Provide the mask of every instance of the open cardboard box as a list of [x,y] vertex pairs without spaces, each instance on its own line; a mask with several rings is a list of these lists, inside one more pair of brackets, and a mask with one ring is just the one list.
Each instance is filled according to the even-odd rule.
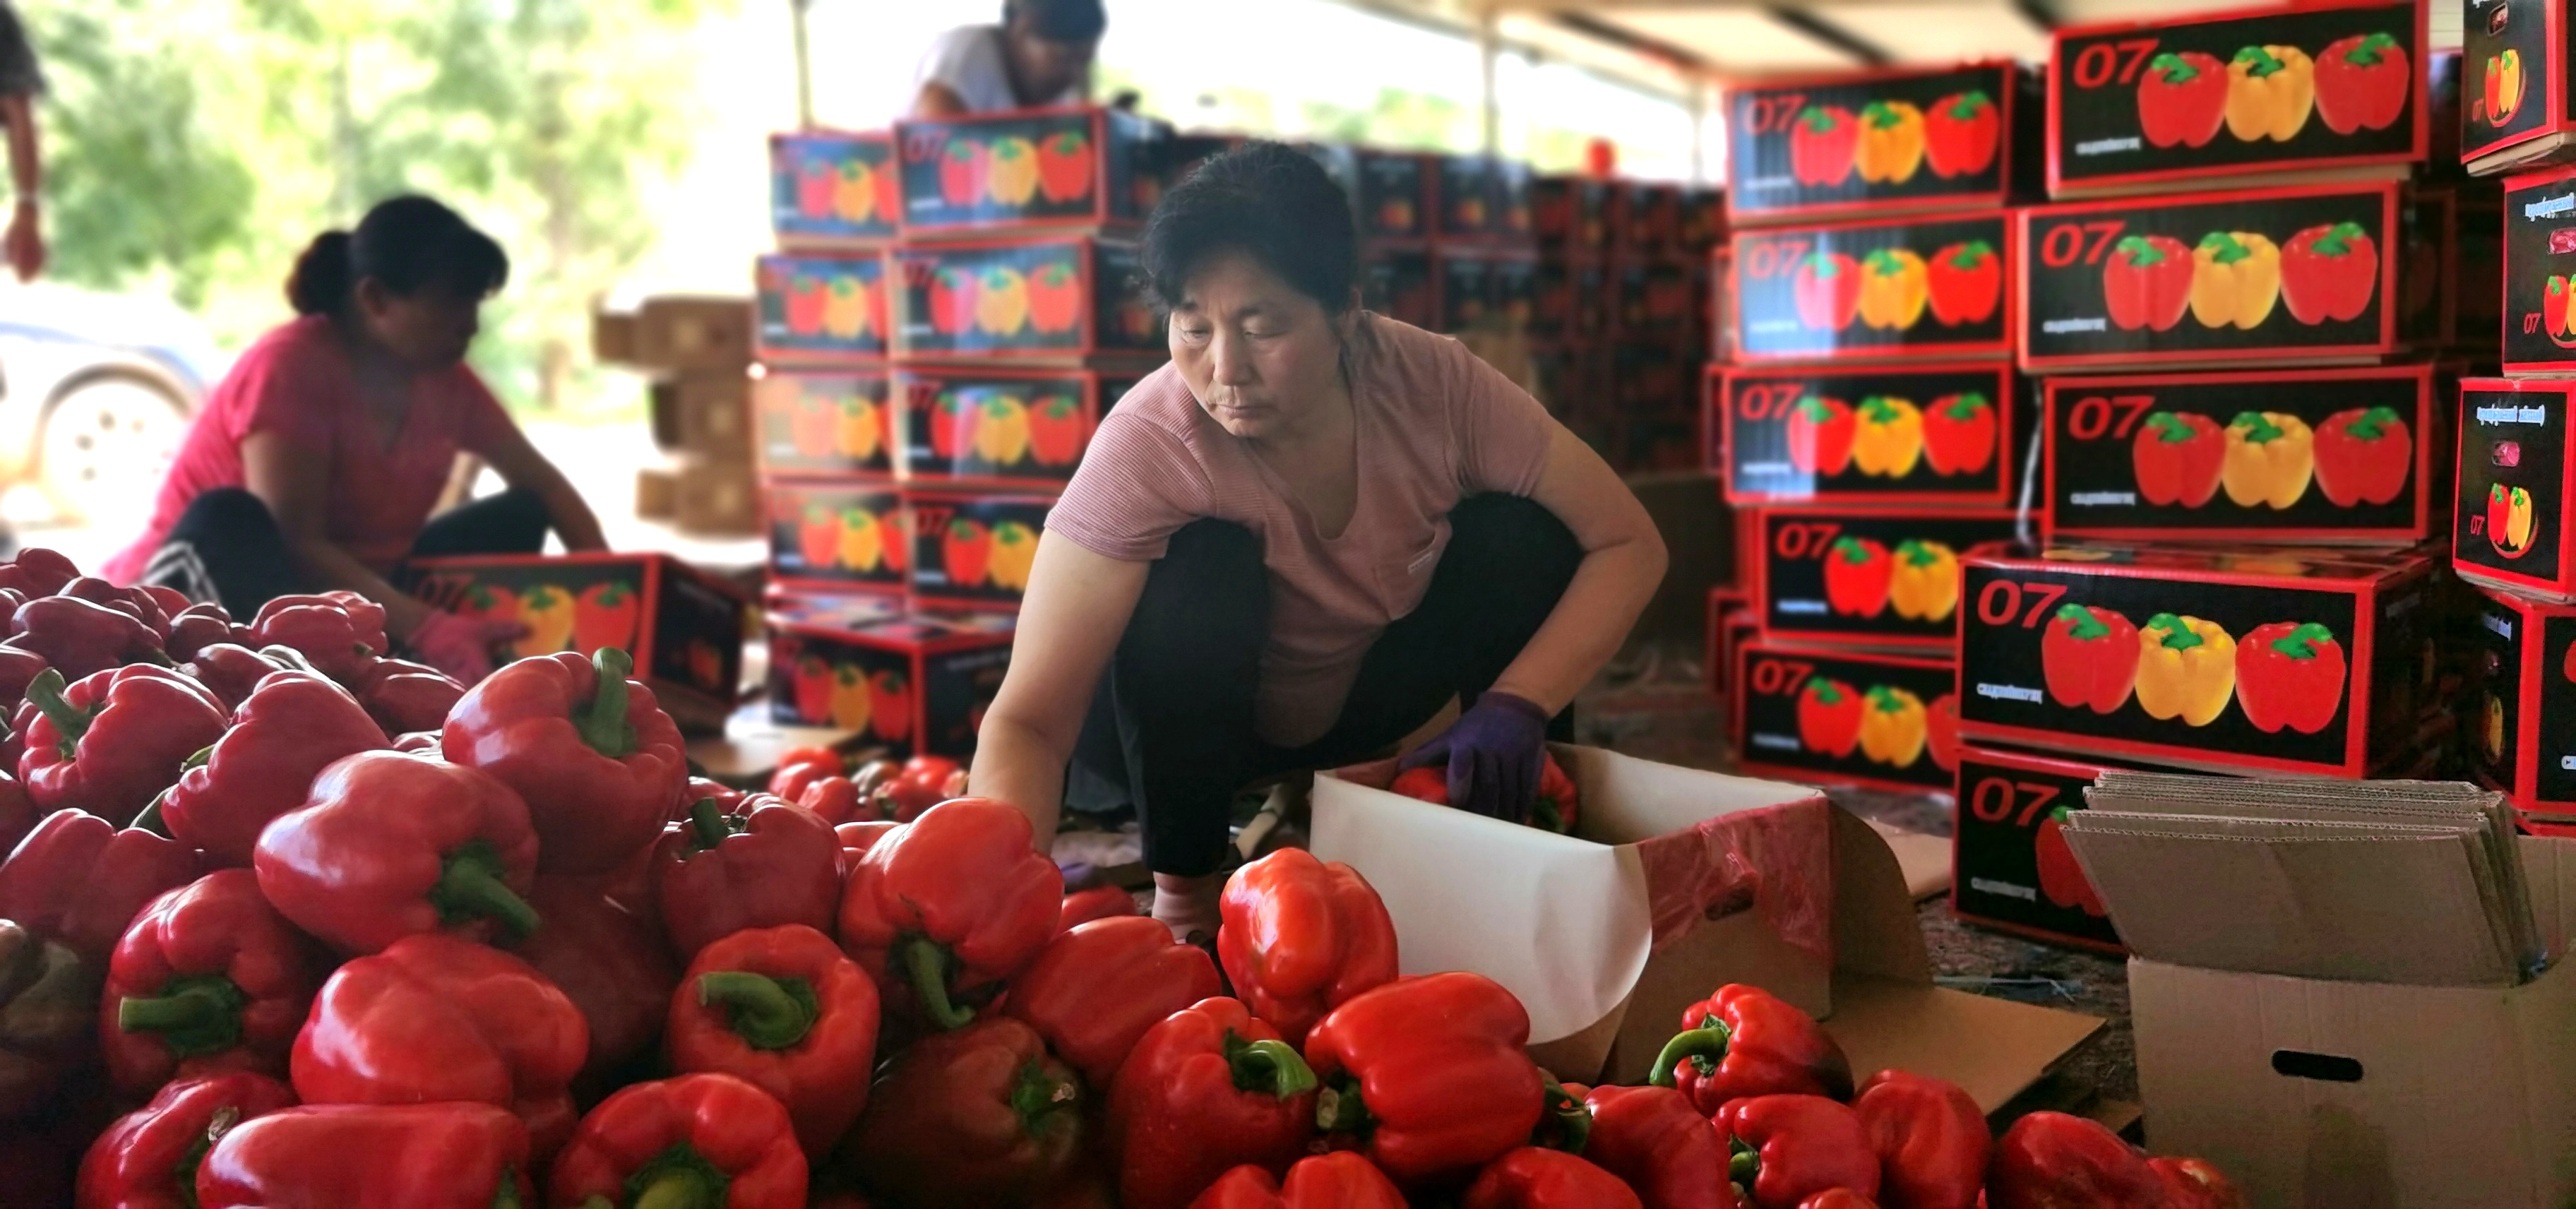
[[1860,1077],[1891,1066],[1955,1081],[1990,1113],[2031,1084],[2102,1025],[2096,1017],[1936,988],[1900,865],[1880,834],[1809,787],[1670,767],[1581,746],[1558,745],[1553,750],[1582,791],[1577,835],[1560,836],[1384,792],[1393,762],[1357,766],[1316,778],[1310,847],[1319,858],[1351,864],[1380,892],[1396,926],[1404,974],[1467,969],[1493,978],[1520,997],[1532,1016],[1532,1055],[1560,1079],[1641,1083],[1687,1007],[1729,981],[1758,985],[1824,1019]]

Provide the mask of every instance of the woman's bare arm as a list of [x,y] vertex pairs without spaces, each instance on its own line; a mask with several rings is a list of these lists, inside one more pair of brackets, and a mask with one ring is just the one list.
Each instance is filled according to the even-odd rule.
[[1030,817],[1038,851],[1049,850],[1061,811],[1065,773],[1099,679],[1120,640],[1144,588],[1151,564],[1108,559],[1060,536],[1042,535],[1019,619],[1009,669],[981,727],[969,781],[972,793],[1012,803]]
[[329,470],[327,460],[295,448],[281,434],[257,430],[244,438],[241,445],[246,488],[266,505],[282,532],[303,576],[328,588],[355,591],[385,605],[388,630],[394,637],[407,637],[434,611],[429,604],[400,592],[368,566],[331,541],[326,532]]
[[1667,565],[1667,551],[1643,505],[1596,452],[1560,425],[1556,426],[1534,499],[1565,523],[1585,553],[1575,575],[1546,621],[1492,687],[1540,705],[1551,714],[1563,709],[1620,647],[1661,582]]

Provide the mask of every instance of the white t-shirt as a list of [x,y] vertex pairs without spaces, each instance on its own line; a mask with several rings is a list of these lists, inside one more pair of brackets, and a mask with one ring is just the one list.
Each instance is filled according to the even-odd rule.
[[925,85],[936,82],[957,96],[971,112],[984,113],[1021,108],[1080,104],[1083,96],[1078,85],[1057,97],[1025,106],[1015,95],[1007,69],[1002,28],[993,24],[957,27],[939,36],[926,52],[917,75],[915,94]]

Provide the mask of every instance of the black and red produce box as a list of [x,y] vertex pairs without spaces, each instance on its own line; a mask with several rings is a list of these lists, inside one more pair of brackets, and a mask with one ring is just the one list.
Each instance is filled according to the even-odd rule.
[[778,580],[830,590],[900,591],[905,585],[909,546],[901,496],[894,484],[851,480],[773,481],[766,485],[771,572]]
[[1955,665],[1947,659],[1860,652],[1779,640],[1768,636],[1751,639],[1737,649],[1733,740],[1744,771],[1799,782],[1849,784],[1904,791],[1948,791],[1952,786],[1959,742]]
[[1684,186],[1681,191],[1675,238],[1677,252],[1695,258],[1704,258],[1721,244],[1728,227],[1726,215],[1726,193],[1722,189],[1706,186]]
[[2362,360],[2399,352],[2403,347],[2394,304],[2403,254],[2400,220],[2403,186],[2390,183],[2219,192],[2037,207],[2019,211],[2018,353],[2026,371],[2175,364],[2276,364],[2286,361]]
[[1360,184],[1361,235],[1367,240],[1407,242],[1426,240],[1432,231],[1434,217],[1432,195],[1433,170],[1430,157],[1416,153],[1386,151],[1363,148],[1357,152]]
[[1749,594],[1743,589],[1730,584],[1709,588],[1705,609],[1706,643],[1704,654],[1704,674],[1707,688],[1713,697],[1721,701],[1725,699],[1730,676],[1732,645],[1726,641],[1727,622],[1741,613],[1750,623]]
[[909,598],[918,608],[1016,609],[1027,586],[1045,516],[1054,502],[1054,495],[1002,494],[906,489],[905,503],[913,528],[915,558]]
[[885,131],[857,132],[815,130],[770,136],[772,227],[782,245],[791,248],[878,244],[894,239],[902,207],[900,170],[890,135]]
[[1914,218],[1735,233],[1731,242],[1734,284],[1736,357],[1742,361],[1828,360],[1931,356],[1977,357],[2009,354],[2012,342],[2013,248],[2008,214],[2001,210],[1967,216]]
[[2492,359],[2503,328],[2504,230],[2501,189],[2493,181],[2416,186],[2408,216],[2413,228],[2407,239],[2408,261],[2399,274],[2400,305],[2398,320],[2401,333],[2422,346]]
[[2171,541],[2416,543],[2436,534],[2451,437],[2435,396],[2434,366],[2418,364],[2367,368],[2055,378],[2046,379],[2046,465],[2043,494],[2051,540],[2068,537]]
[[1695,303],[1706,284],[1693,275],[1693,264],[1673,258],[1631,258],[1616,262],[1609,276],[1616,291],[1615,305],[1610,316],[1614,338],[1623,343],[1679,341],[1689,335],[1696,318]]
[[2569,304],[2576,292],[2576,167],[2512,178],[2506,184],[2504,211],[2503,369],[2508,373],[2576,373],[2576,308]]
[[1965,561],[1959,644],[1962,734],[1971,741],[2119,756],[2206,769],[2369,776],[2410,753],[2431,666],[2430,561],[2419,553],[2282,549],[2253,553],[2203,552],[2179,548],[2060,547],[2033,557],[1971,557]]
[[887,353],[890,328],[885,258],[874,254],[763,255],[756,264],[757,320],[754,342],[754,355],[766,362],[805,363],[883,360]]
[[1549,175],[1534,178],[1531,185],[1533,241],[1553,253],[1597,252],[1609,246],[1609,225],[1615,188],[1614,182],[1601,178],[1577,175]]
[[907,364],[893,371],[893,392],[902,475],[908,482],[946,481],[969,485],[1033,484],[1041,489],[1058,489],[1071,477],[1098,421],[1143,375],[1140,371],[1048,370]]
[[1159,198],[1168,127],[1157,121],[1115,109],[1084,108],[1013,112],[899,122],[893,133],[900,159],[904,206],[900,221],[907,237],[1009,227],[1102,227],[1141,223]]
[[2576,599],[2576,544],[2569,541],[2571,456],[2569,408],[2576,400],[2576,380],[2472,378],[2460,382],[2456,504],[2451,549],[2454,565],[2463,577],[2557,599]]
[[2473,172],[2483,175],[2568,158],[2570,135],[2576,133],[2576,116],[2567,82],[2571,71],[2567,7],[2561,0],[2470,0],[2465,4],[2459,90],[2461,104],[2459,154]]
[[2520,810],[2545,817],[2554,826],[2576,825],[2576,658],[2576,607],[2537,601],[2513,593],[2489,591],[2479,598],[2477,690],[2466,716],[2471,761],[2482,777],[2509,795]]
[[1765,635],[1776,638],[1919,647],[1948,647],[1956,633],[1960,562],[1976,553],[2004,547],[2014,539],[2018,522],[2010,509],[1870,509],[1797,506],[1763,508],[1760,601]]
[[2017,121],[2038,98],[2020,86],[2027,75],[2017,64],[1999,59],[1942,69],[1873,70],[1777,81],[1731,89],[1727,95],[1727,218],[1737,224],[1816,219],[1850,212],[1990,208],[2012,201],[2017,170],[2036,143],[2011,137]]
[[1005,615],[934,617],[917,615],[843,616],[828,603],[791,598],[773,603],[769,616],[771,719],[784,725],[825,726],[851,731],[903,754],[933,754],[962,760],[972,756],[979,725],[1005,674],[1014,635],[1013,619]]
[[1436,237],[1445,240],[1528,240],[1533,233],[1532,180],[1527,163],[1494,156],[1469,154],[1434,157],[1429,161],[1434,170],[1431,192],[1440,205]]
[[1369,310],[1426,330],[1437,330],[1440,326],[1440,297],[1430,252],[1422,248],[1371,247],[1363,256],[1360,282],[1364,304]]
[[887,373],[883,370],[815,371],[768,369],[751,384],[760,468],[767,475],[891,477],[894,470],[893,426]]
[[2116,953],[2123,950],[2106,908],[2062,835],[2066,814],[2086,808],[2084,790],[2106,769],[2123,766],[1969,745],[1961,751],[1956,783],[1957,810],[1950,903],[1954,917],[2052,941]]
[[1886,504],[2013,505],[2031,425],[2008,361],[1974,363],[1861,367],[1710,368],[1704,429],[1712,440],[1709,469],[1721,476],[1727,501],[1739,505],[1787,502]]
[[2053,34],[2048,70],[2047,179],[2051,196],[2171,190],[2216,177],[2268,179],[2375,171],[2397,178],[2428,155],[2429,123],[2426,96],[2427,4],[2313,0],[2305,4],[2060,29]]
[[1078,237],[949,244],[907,244],[887,254],[895,314],[895,352],[911,359],[956,356],[1068,359],[1121,354],[1160,355],[1166,349],[1161,323],[1132,285],[1139,266],[1133,243]]

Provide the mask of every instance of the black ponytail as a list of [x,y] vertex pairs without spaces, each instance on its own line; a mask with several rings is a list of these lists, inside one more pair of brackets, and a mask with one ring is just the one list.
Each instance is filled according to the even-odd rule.
[[343,308],[353,288],[351,258],[352,236],[346,231],[332,230],[315,237],[298,258],[286,288],[287,296],[297,315],[336,314]]
[[500,289],[508,280],[508,258],[498,244],[447,206],[428,197],[413,195],[389,199],[372,208],[353,232],[334,230],[318,235],[300,255],[286,289],[289,302],[302,315],[340,315],[347,310],[359,281],[372,278],[398,296],[411,296],[425,288],[444,287],[461,296],[479,300]]

